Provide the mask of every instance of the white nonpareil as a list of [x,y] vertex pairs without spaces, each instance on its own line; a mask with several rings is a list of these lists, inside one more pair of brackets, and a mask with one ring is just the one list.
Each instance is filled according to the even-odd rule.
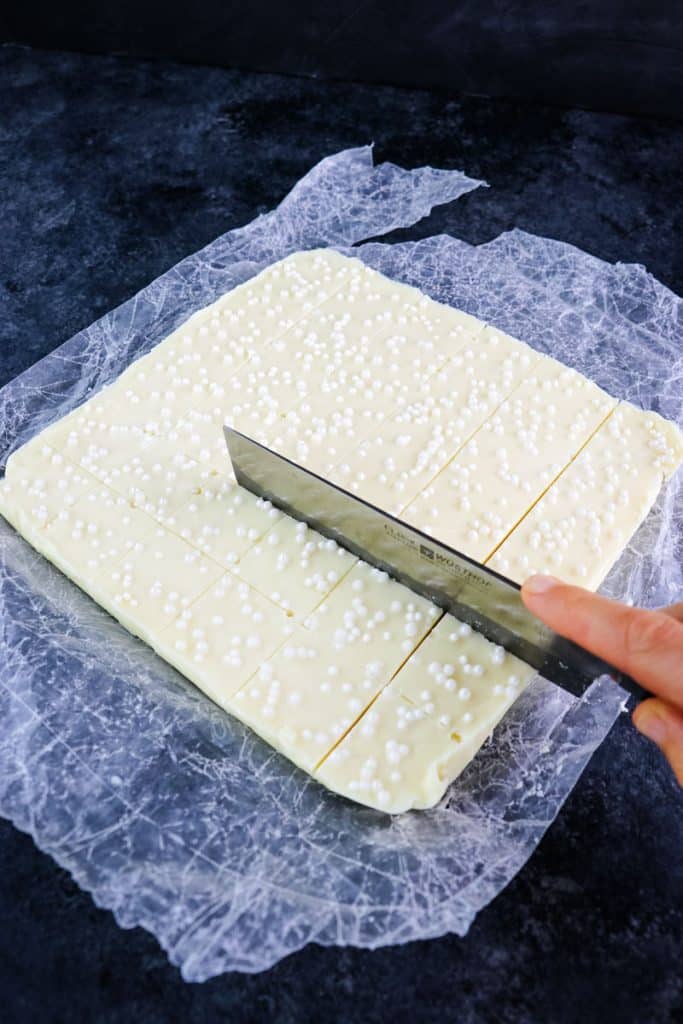
[[588,380],[505,334],[329,249],[291,255],[199,312],[89,401],[13,454],[0,489],[0,511],[37,548],[137,636],[141,637],[213,699],[333,790],[389,813],[433,805],[473,756],[532,676],[531,669],[424,600],[234,484],[222,433],[225,421],[517,580],[541,570],[593,588],[600,583],[657,497],[660,487],[683,459],[683,441],[676,426],[607,395]]

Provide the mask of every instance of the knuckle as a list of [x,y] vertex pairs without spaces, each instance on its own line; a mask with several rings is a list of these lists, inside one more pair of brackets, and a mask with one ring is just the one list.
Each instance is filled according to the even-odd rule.
[[663,647],[667,647],[674,643],[677,635],[680,631],[680,626],[675,620],[663,614],[658,613],[644,612],[635,609],[628,613],[625,625],[625,646],[627,654],[632,658],[645,656]]

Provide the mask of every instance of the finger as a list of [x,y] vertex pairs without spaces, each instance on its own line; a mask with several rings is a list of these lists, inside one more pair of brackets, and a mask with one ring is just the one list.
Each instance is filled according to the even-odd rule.
[[522,594],[526,606],[554,630],[591,651],[631,676],[652,692],[679,706],[683,706],[683,624],[663,612],[635,609],[574,586],[564,584],[552,577],[534,576],[523,585]]
[[680,622],[683,622],[683,601],[675,604],[661,608],[658,610]]
[[683,711],[659,699],[651,698],[638,705],[633,714],[633,722],[639,731],[658,745],[668,760],[680,785],[683,786]]

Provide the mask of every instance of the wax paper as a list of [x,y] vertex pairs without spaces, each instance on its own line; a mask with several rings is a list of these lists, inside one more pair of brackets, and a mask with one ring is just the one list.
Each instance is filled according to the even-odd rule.
[[[598,680],[580,702],[539,678],[525,691],[490,740],[436,808],[392,817],[331,795],[216,706],[106,614],[0,520],[0,812],[25,831],[126,927],[141,925],[153,933],[187,980],[200,981],[229,970],[260,971],[310,942],[373,947],[455,932],[464,936],[476,913],[502,889],[529,857],[623,705],[623,694],[610,680]],[[357,244],[418,220],[432,208],[481,185],[457,171],[374,166],[368,147],[330,156],[303,178],[276,210],[224,236],[187,259],[0,391],[0,465],[11,450],[109,381],[195,310],[290,251],[329,244],[503,328],[582,371],[611,391],[681,421],[680,300],[638,266],[610,265],[562,243],[513,231],[477,248],[445,235],[402,245]],[[683,535],[680,497],[672,483],[621,559],[604,588],[614,595],[648,603],[662,603],[680,592]]]

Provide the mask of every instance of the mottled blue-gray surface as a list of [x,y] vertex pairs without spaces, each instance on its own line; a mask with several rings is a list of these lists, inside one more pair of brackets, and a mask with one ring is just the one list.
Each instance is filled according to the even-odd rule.
[[[409,238],[445,230],[479,243],[514,225],[572,242],[606,259],[638,260],[678,292],[683,291],[682,268],[676,261],[676,209],[680,210],[680,130],[664,123],[560,111],[483,100],[451,101],[428,94],[94,58],[48,55],[8,49],[0,52],[3,110],[0,122],[0,190],[4,212],[0,278],[3,382],[220,232],[271,207],[314,161],[330,152],[374,138],[378,156],[402,163],[460,167],[493,185],[437,212]],[[200,986],[184,986],[148,934],[122,931],[25,838],[2,824],[0,987],[8,1021],[301,1020],[328,1020],[573,1020],[667,1021],[683,1009],[677,973],[681,944],[681,798],[656,753],[621,720],[601,749],[536,855],[505,893],[480,915],[466,939],[443,939],[375,953],[309,948],[262,975],[225,977]]]

